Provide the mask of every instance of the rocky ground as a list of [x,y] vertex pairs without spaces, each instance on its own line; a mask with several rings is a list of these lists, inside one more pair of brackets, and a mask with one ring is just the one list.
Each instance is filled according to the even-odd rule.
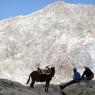
[[62,94],[64,95],[95,95],[95,81],[89,81],[85,82],[87,81],[84,82],[76,83],[69,86],[63,89],[62,92],[66,94]]
[[15,82],[5,79],[0,79],[0,95],[62,95],[61,91],[58,85],[55,85],[51,84],[49,88],[49,91],[46,93],[44,90],[44,84],[40,84],[38,85],[36,84],[34,88],[30,88],[29,86],[25,86],[17,82]]
[[59,88],[59,85],[56,85],[50,84],[49,91],[46,93],[44,90],[44,84],[35,84],[35,87],[33,88],[28,87],[30,86],[25,86],[17,82],[15,82],[5,79],[0,79],[0,95],[95,95],[95,81],[93,80],[94,81],[82,82],[73,84],[67,87],[62,90]]

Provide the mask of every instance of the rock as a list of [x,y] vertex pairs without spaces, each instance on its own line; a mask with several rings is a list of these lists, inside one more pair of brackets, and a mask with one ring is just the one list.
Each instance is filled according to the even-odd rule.
[[95,81],[93,80],[91,81],[86,81],[78,83],[73,84],[63,89],[62,92],[66,93],[64,94],[67,95],[95,95]]
[[62,93],[61,93],[58,85],[54,85],[52,84],[50,85],[48,93],[47,94],[44,90],[44,85],[43,84],[35,85],[34,88],[31,88],[27,86],[25,86],[17,82],[14,82],[10,80],[4,79],[0,79],[0,95],[62,95]]

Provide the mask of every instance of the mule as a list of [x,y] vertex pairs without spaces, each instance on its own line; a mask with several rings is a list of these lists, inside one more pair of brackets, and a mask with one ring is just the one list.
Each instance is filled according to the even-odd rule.
[[54,78],[55,71],[55,67],[51,67],[51,71],[52,72],[48,73],[44,74],[46,73],[42,74],[38,72],[40,71],[34,71],[30,73],[27,83],[28,84],[30,80],[31,77],[32,81],[30,85],[31,89],[32,87],[33,89],[35,82],[46,82],[45,88],[45,92],[48,92],[49,85],[52,78],[53,76]]

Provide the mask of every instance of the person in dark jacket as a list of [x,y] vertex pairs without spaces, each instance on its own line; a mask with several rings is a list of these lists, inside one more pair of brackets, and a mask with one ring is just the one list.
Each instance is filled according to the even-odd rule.
[[81,78],[80,74],[77,70],[76,68],[73,69],[74,75],[73,76],[73,80],[72,80],[69,82],[63,85],[59,85],[61,90],[62,89],[63,89],[68,86],[74,83],[76,83],[80,82]]
[[86,67],[85,68],[85,69],[82,75],[82,80],[92,80],[93,77],[94,79],[94,74],[91,70],[90,68]]

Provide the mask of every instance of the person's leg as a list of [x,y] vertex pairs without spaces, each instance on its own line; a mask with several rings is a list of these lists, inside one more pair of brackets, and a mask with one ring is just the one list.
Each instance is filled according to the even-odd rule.
[[92,80],[93,76],[94,75],[89,75],[91,76],[87,77],[87,80]]
[[63,85],[60,85],[60,89],[63,89],[68,86],[72,84],[78,82],[74,80],[71,80],[71,81],[67,83],[62,86]]

